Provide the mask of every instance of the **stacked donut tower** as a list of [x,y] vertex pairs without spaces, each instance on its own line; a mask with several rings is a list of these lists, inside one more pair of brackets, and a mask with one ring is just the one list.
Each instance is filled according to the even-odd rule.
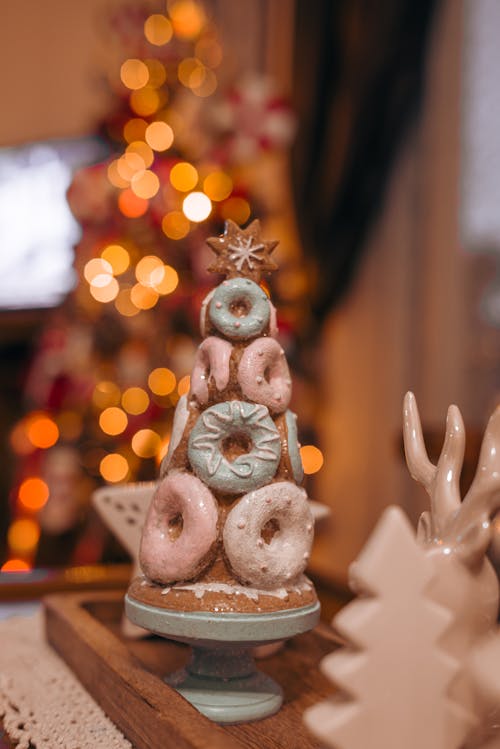
[[145,603],[173,610],[259,613],[304,607],[316,602],[315,589],[303,573],[309,558],[313,537],[313,519],[305,491],[299,486],[304,478],[297,438],[296,416],[288,409],[291,393],[291,380],[285,354],[277,338],[276,310],[260,284],[262,274],[277,269],[271,254],[278,242],[262,240],[259,221],[253,221],[245,230],[228,220],[223,236],[206,240],[217,256],[208,270],[226,276],[202,303],[200,323],[203,340],[197,351],[188,395],[182,396],[176,408],[169,449],[160,469],[160,481],[148,511],[141,541],[140,562],[144,577],[134,580],[128,595]]

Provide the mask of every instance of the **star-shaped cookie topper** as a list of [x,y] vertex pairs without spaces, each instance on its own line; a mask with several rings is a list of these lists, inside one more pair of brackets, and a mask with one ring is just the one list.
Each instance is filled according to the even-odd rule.
[[207,238],[207,243],[217,256],[213,263],[208,267],[208,271],[225,274],[226,278],[243,277],[249,278],[256,282],[260,281],[262,274],[276,270],[278,266],[270,255],[278,244],[277,240],[266,241],[261,238],[261,228],[259,220],[255,220],[244,230],[230,219],[226,221],[224,233],[219,237]]

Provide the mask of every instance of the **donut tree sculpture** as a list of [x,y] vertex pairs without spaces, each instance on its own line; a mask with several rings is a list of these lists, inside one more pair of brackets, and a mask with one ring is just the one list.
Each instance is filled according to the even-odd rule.
[[[300,486],[303,479],[295,416],[288,408],[291,395],[291,379],[285,354],[277,338],[276,310],[260,284],[262,274],[277,268],[271,256],[277,242],[263,240],[258,220],[243,229],[228,220],[223,236],[206,240],[217,256],[209,269],[226,277],[202,303],[200,325],[203,338],[194,362],[189,393],[178,401],[169,448],[160,470],[160,482],[152,500],[144,525],[139,558],[144,577],[133,581],[128,593],[129,614],[138,624],[148,626],[138,613],[140,605],[158,610],[163,622],[169,617],[165,612],[217,613],[219,623],[224,615],[253,615],[250,625],[264,615],[284,614],[297,623],[305,612],[307,622],[289,631],[274,624],[274,629],[255,641],[273,641],[310,628],[317,619],[319,609],[314,588],[304,574],[312,544],[314,523],[305,491]],[[171,629],[159,632],[172,635]]]

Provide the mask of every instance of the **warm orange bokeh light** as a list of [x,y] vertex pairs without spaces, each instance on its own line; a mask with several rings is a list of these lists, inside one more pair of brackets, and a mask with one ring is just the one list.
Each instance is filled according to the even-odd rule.
[[223,218],[226,219],[232,219],[235,223],[244,224],[250,216],[251,211],[249,203],[245,199],[238,197],[231,197],[221,205],[220,211]]
[[194,166],[187,162],[178,162],[172,169],[170,173],[170,182],[174,188],[182,192],[187,192],[194,188],[198,181],[198,173]]
[[227,199],[233,189],[233,183],[230,177],[221,171],[215,171],[208,175],[203,182],[203,189],[207,196],[213,201],[221,201]]
[[140,310],[152,309],[157,303],[159,296],[157,292],[151,288],[143,286],[142,284],[138,283],[131,288],[130,295],[131,302]]
[[122,65],[120,71],[120,76],[123,83],[128,89],[137,90],[143,88],[149,82],[149,73],[148,68],[143,61],[135,58],[133,58],[125,61]]
[[115,301],[115,306],[120,314],[126,317],[132,317],[138,314],[140,310],[133,303],[131,299],[131,287],[126,287],[121,290],[118,295]]
[[109,482],[114,483],[122,481],[127,477],[129,470],[129,464],[125,457],[117,453],[112,453],[105,456],[100,462],[99,470],[104,479]]
[[162,220],[162,229],[166,236],[172,239],[182,239],[189,233],[190,227],[190,222],[181,211],[172,211],[165,215]]
[[117,435],[123,433],[127,427],[128,423],[128,419],[126,413],[120,408],[113,406],[105,409],[100,415],[99,420],[99,424],[103,432],[109,435]]
[[130,262],[130,256],[127,250],[120,245],[114,244],[106,247],[101,253],[101,258],[110,264],[113,275],[119,275],[125,272],[129,266]]
[[182,207],[184,213],[189,220],[196,223],[202,222],[210,215],[212,208],[212,204],[208,196],[201,192],[192,192],[184,199]]
[[132,415],[138,415],[144,413],[148,408],[150,401],[149,397],[145,390],[139,387],[131,387],[124,391],[122,398],[122,405],[125,411]]
[[148,209],[149,204],[148,201],[135,195],[131,189],[125,189],[120,194],[118,200],[118,206],[122,214],[128,218],[136,218],[145,214]]
[[173,372],[166,368],[155,368],[150,374],[148,378],[148,385],[150,389],[154,394],[163,396],[168,395],[174,390],[176,383],[176,378]]
[[148,126],[147,121],[141,118],[130,118],[123,127],[123,133],[125,140],[129,143],[144,140],[146,130]]
[[190,375],[186,375],[180,379],[178,384],[177,391],[179,395],[180,396],[184,395],[188,393],[190,388]]
[[29,422],[29,418],[22,420],[15,425],[10,434],[9,439],[12,450],[19,455],[27,455],[34,451],[34,446],[29,440],[27,432]]
[[324,460],[322,452],[315,446],[311,445],[305,445],[300,448],[300,453],[305,474],[313,474],[319,471],[323,465]]
[[118,168],[119,164],[119,160],[115,158],[109,165],[107,170],[107,174],[109,182],[114,186],[120,188],[124,188],[128,186],[128,180],[123,178],[120,174]]
[[157,88],[161,87],[165,82],[167,77],[167,73],[165,67],[159,60],[155,59],[146,59],[144,61],[148,69],[149,73],[149,80],[148,85]]
[[153,14],[146,19],[144,26],[144,33],[147,40],[152,44],[159,46],[163,45],[169,42],[172,37],[173,33],[172,25],[166,16],[159,14]]
[[157,121],[150,124],[145,131],[145,139],[147,144],[153,149],[157,151],[165,151],[172,145],[174,138],[174,134],[172,128],[165,122],[161,121]]
[[111,406],[115,406],[119,404],[121,396],[121,392],[119,387],[111,381],[101,381],[95,386],[92,399],[95,406],[100,409],[104,409]]
[[196,88],[202,84],[205,78],[207,69],[203,63],[199,59],[191,57],[183,59],[178,66],[178,77],[180,82],[185,86],[191,89]]
[[153,281],[153,288],[161,295],[167,295],[173,292],[177,288],[179,281],[179,277],[177,271],[169,265],[163,265],[163,277],[158,281]]
[[191,76],[191,85],[190,87],[194,94],[200,97],[207,97],[212,95],[217,88],[218,83],[217,78],[214,72],[204,67],[203,75]]
[[132,151],[133,152],[125,152],[117,161],[117,172],[125,181],[129,182],[136,173],[144,170],[146,166],[144,161],[140,154]]
[[150,458],[155,456],[160,451],[162,442],[158,433],[150,429],[141,429],[132,437],[131,446],[135,454],[142,458]]
[[206,22],[206,17],[202,6],[193,0],[178,0],[168,6],[174,32],[180,39],[192,39],[199,35],[203,28]]
[[104,274],[112,274],[112,266],[105,259],[101,258],[94,258],[85,263],[83,274],[88,283],[92,283],[93,279],[98,276]]
[[32,552],[38,542],[40,534],[40,530],[38,524],[33,520],[29,518],[21,518],[12,522],[7,535],[9,547],[13,552],[22,555]]
[[93,278],[90,287],[90,293],[95,300],[102,303],[109,303],[115,299],[119,291],[119,285],[117,280],[110,274],[101,274]]
[[144,170],[137,173],[132,177],[131,184],[131,188],[135,195],[144,199],[150,199],[156,195],[160,187],[159,177],[152,171],[148,170]]
[[163,279],[164,275],[164,266],[162,260],[158,257],[154,255],[143,256],[137,264],[135,270],[135,274],[138,281],[145,286],[153,287]]
[[19,502],[27,509],[36,511],[42,508],[46,503],[49,497],[49,489],[47,483],[40,478],[34,477],[23,480],[20,486],[18,496]]
[[201,60],[206,65],[212,68],[218,67],[222,61],[223,55],[221,46],[212,38],[202,38],[196,42],[195,49],[195,56]]
[[49,417],[45,415],[34,416],[29,419],[27,427],[27,435],[30,442],[36,447],[44,449],[52,447],[57,441],[59,437],[59,430],[55,422]]
[[126,149],[126,154],[130,154],[135,153],[141,158],[143,165],[142,169],[150,167],[153,162],[154,158],[154,154],[150,146],[143,140],[135,140],[128,145]]
[[5,562],[0,568],[0,572],[12,573],[21,572],[26,572],[31,569],[30,565],[25,561],[21,559],[14,558]]
[[147,87],[132,92],[129,99],[132,110],[137,114],[143,117],[149,116],[155,113],[166,100],[166,93],[163,89],[161,96],[157,90],[148,86]]

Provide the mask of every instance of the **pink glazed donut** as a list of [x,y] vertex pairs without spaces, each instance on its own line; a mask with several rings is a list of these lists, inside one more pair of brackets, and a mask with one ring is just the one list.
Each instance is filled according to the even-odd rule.
[[275,339],[268,337],[261,337],[256,340],[246,347],[240,361],[238,371],[238,381],[244,396],[250,400],[265,405],[271,412],[280,413],[287,409],[291,395],[291,377],[283,350],[280,345]]
[[162,481],[153,497],[145,522],[140,547],[139,562],[146,577],[152,581],[164,585],[192,579],[205,567],[210,558],[210,552],[217,539],[218,511],[217,504],[210,490],[195,476],[185,473],[171,473]]
[[191,376],[190,398],[194,396],[201,405],[208,402],[208,384],[211,377],[213,378],[218,391],[223,391],[229,381],[229,365],[232,349],[232,343],[215,336],[210,336],[203,341],[197,351],[194,365]]

